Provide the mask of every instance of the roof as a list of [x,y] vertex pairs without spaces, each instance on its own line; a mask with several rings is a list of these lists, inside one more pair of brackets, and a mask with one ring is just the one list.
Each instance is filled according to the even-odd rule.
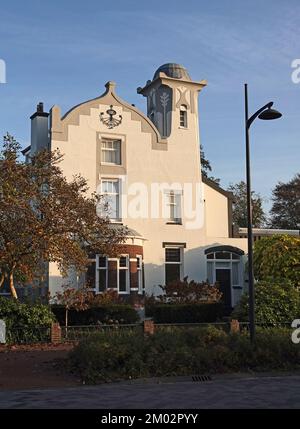
[[185,67],[179,64],[175,63],[168,63],[161,65],[156,71],[153,78],[153,80],[154,80],[159,77],[159,73],[161,72],[165,73],[168,77],[174,78],[176,79],[191,80],[190,76]]
[[220,193],[229,199],[233,200],[234,198],[233,193],[229,191],[227,191],[220,187],[220,186],[210,179],[204,176],[202,176],[202,182],[206,184],[208,186]]
[[26,155],[26,153],[30,151],[31,147],[31,145],[28,146],[20,152],[24,155]]
[[[300,230],[277,229],[265,228],[253,228],[252,231],[253,235],[258,236],[264,236],[281,235],[300,236]],[[239,234],[242,235],[247,235],[247,228],[244,228],[240,227],[239,230]]]

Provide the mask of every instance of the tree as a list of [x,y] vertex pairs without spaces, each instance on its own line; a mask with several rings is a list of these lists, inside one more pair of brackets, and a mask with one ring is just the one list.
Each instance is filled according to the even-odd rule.
[[[277,280],[269,279],[265,281],[259,281],[255,286],[255,309],[256,321],[260,323],[270,323],[274,324],[279,323],[290,322],[295,319],[299,318],[300,304],[300,292],[289,281],[281,282]],[[247,293],[245,293],[232,313],[232,317],[242,321],[249,321],[249,298]]]
[[254,267],[254,274],[256,279],[261,280],[266,280],[270,278],[283,282],[288,281],[292,283],[295,287],[300,287],[300,237],[284,235],[273,235],[275,236],[263,238],[255,242],[253,259]]
[[[233,222],[240,227],[247,227],[247,189],[245,181],[241,181],[235,184],[231,184],[228,188],[228,191],[232,192],[234,197],[233,210]],[[252,192],[252,210],[253,222],[252,220],[253,227],[258,228],[262,227],[266,221],[266,216],[263,209],[262,205],[263,201],[261,196],[253,191]]]
[[30,163],[20,162],[20,146],[12,136],[8,134],[4,137],[3,148],[0,153],[0,287],[5,279],[9,280],[10,290],[13,297],[17,299],[15,281],[29,282],[42,281],[45,270],[45,264],[49,262],[56,262],[62,275],[66,276],[69,269],[73,268],[79,272],[85,272],[88,262],[88,254],[91,250],[103,254],[112,254],[117,253],[119,243],[124,240],[126,233],[126,228],[112,228],[108,216],[100,217],[97,212],[102,203],[100,196],[94,193],[90,194],[86,180],[79,175],[74,176],[72,181],[68,182],[59,166],[62,156],[59,152],[42,151],[33,156]]
[[270,225],[272,228],[293,229],[299,229],[300,221],[300,175],[298,172],[293,179],[286,183],[279,182],[275,187],[272,192],[272,199],[273,203],[272,207],[270,211]]
[[61,292],[57,292],[55,297],[57,304],[62,305],[65,309],[65,327],[68,328],[68,313],[71,308],[77,311],[83,311],[89,308],[91,304],[94,295],[88,288],[84,287],[77,289],[73,288],[68,285],[65,285],[62,287],[63,291]]
[[200,154],[201,168],[202,176],[209,179],[213,181],[218,185],[219,185],[220,181],[220,179],[212,176],[209,176],[209,174],[212,170],[212,168],[209,160],[206,159],[202,144],[201,146],[200,144]]

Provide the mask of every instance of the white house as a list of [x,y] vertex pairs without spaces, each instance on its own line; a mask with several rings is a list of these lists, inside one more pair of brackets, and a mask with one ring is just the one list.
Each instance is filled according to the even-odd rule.
[[[108,288],[116,288],[120,294],[129,297],[160,292],[159,286],[173,279],[186,276],[197,281],[208,279],[211,283],[220,282],[226,303],[232,307],[241,295],[244,285],[244,262],[247,245],[247,238],[233,238],[232,211],[232,194],[222,189],[209,180],[201,177],[198,102],[198,95],[206,86],[206,81],[193,81],[184,67],[177,64],[165,64],[157,69],[152,79],[136,90],[147,100],[147,117],[135,107],[117,96],[114,82],[106,82],[104,94],[73,107],[63,115],[58,105],[53,106],[49,113],[44,112],[42,102],[31,117],[31,145],[23,152],[26,157],[43,148],[58,149],[65,155],[61,165],[67,179],[80,172],[88,181],[91,192],[101,192],[109,203],[111,223],[127,225],[130,231],[126,242],[125,253],[118,258],[111,258],[107,255],[95,255],[88,273],[97,294]],[[49,264],[48,290],[53,295],[67,280],[62,279],[55,264]],[[76,286],[78,278],[70,275],[70,282]]]

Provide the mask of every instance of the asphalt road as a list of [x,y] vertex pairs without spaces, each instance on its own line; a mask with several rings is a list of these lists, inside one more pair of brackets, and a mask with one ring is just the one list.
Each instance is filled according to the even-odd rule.
[[172,382],[160,382],[156,381],[106,384],[97,386],[84,386],[68,388],[39,389],[12,391],[0,391],[0,408],[5,409],[78,409],[82,408],[111,409],[121,408],[126,409],[169,409],[184,408],[209,409],[220,408],[224,409],[231,408],[266,408],[271,409],[300,408],[300,375],[289,375],[291,376],[237,377],[222,377],[203,382],[193,382],[188,379]]

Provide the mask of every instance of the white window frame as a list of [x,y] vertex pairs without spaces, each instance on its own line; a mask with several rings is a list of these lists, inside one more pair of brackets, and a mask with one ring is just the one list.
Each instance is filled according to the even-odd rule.
[[[116,178],[105,177],[101,178],[101,195],[105,197],[106,196],[112,195],[113,196],[117,195],[117,202],[116,207],[117,205],[117,217],[115,218],[111,218],[109,214],[110,213],[107,213],[109,218],[110,218],[111,222],[116,222],[116,223],[120,222],[122,218],[121,215],[121,183],[120,179]],[[117,183],[118,187],[118,193],[103,192],[103,182],[110,182]]]
[[[165,281],[165,286],[166,284],[166,265],[180,265],[180,280],[182,280],[184,276],[184,246],[174,245],[168,245],[164,247],[165,256],[164,257],[165,261],[164,263],[165,267],[164,271]],[[167,262],[166,259],[166,249],[172,249],[180,249],[180,262]]]
[[[118,258],[117,259],[117,284],[118,294],[129,294],[130,292],[130,259],[128,254],[123,254]],[[121,270],[125,270],[127,271],[126,280],[126,291],[120,291],[119,273]],[[126,259],[126,267],[121,267],[120,264],[120,259],[121,257],[125,257]]]
[[[123,140],[119,139],[108,138],[105,137],[101,139],[101,164],[104,165],[114,165],[118,166],[122,165],[122,151],[121,149],[122,145],[122,141]],[[105,152],[114,152],[114,153],[118,152],[119,151],[119,158],[120,162],[119,163],[115,162],[111,162],[105,161],[103,159],[104,156],[103,156]],[[111,147],[112,148],[107,147],[103,147],[103,143],[111,143],[113,147],[114,143],[118,143],[119,145],[119,150],[117,151],[115,148]],[[117,154],[116,157],[117,159]]]
[[[137,276],[138,288],[138,292],[139,294],[143,294],[144,290],[143,279],[143,259],[142,255],[136,255],[137,269]],[[138,264],[138,260],[139,262],[139,267]]]
[[[206,277],[208,280],[208,264],[210,263],[212,266],[212,272],[213,280],[212,284],[216,284],[216,270],[221,269],[226,269],[230,270],[230,275],[231,297],[231,302],[234,303],[234,289],[236,288],[238,289],[243,288],[243,281],[244,283],[243,274],[243,267],[242,258],[239,254],[239,259],[233,259],[232,255],[236,253],[229,251],[225,250],[223,251],[231,254],[230,259],[216,259],[215,256],[216,251],[209,252],[206,256]],[[233,265],[238,265],[238,276],[239,284],[233,284]],[[214,254],[214,258],[208,260],[207,256],[212,253]],[[223,267],[216,264],[223,263],[224,265]],[[226,262],[227,266],[224,266]]]
[[[167,191],[166,200],[166,204],[168,208],[168,223],[181,224],[182,222],[182,192],[177,190],[169,190],[171,191]],[[175,217],[175,213],[178,206],[178,210],[180,217]],[[173,210],[173,215],[171,215],[171,214]]]
[[[96,257],[96,273],[95,277],[96,287],[96,293],[103,293],[103,291],[100,291],[99,288],[99,281],[100,277],[99,272],[100,270],[104,270],[106,271],[105,286],[104,291],[107,290],[108,286],[108,257],[105,255],[101,255],[97,254]],[[105,267],[99,266],[99,259],[104,257],[106,262]]]
[[187,128],[188,128],[187,111],[187,107],[186,105],[182,105],[180,106],[179,117],[179,122],[180,128],[186,129]]

